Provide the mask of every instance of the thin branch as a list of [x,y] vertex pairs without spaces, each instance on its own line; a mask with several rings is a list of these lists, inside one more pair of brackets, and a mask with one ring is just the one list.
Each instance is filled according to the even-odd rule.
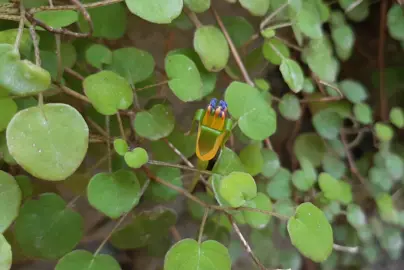
[[250,85],[254,87],[254,84],[249,75],[247,71],[235,46],[232,40],[220,17],[217,12],[214,8],[210,8],[213,14],[227,41],[230,47],[233,56],[242,74],[245,81]]
[[171,226],[173,227],[170,227],[170,231],[173,237],[177,242],[181,240],[182,238],[179,232],[175,226]]
[[111,151],[110,133],[110,119],[109,115],[106,115],[105,118],[105,123],[107,135],[107,144],[108,162],[108,170],[111,174],[112,170],[112,166]]
[[202,243],[202,239],[205,226],[209,212],[209,208],[205,208],[204,213],[201,224],[199,232],[198,241],[199,246]]
[[170,163],[154,160],[150,160],[149,159],[148,164],[160,166],[170,167],[177,168],[190,171],[197,172],[208,175],[213,175],[218,174],[207,170],[200,170],[190,166],[185,166],[178,164]]
[[285,39],[278,37],[280,36],[277,36],[273,37],[281,41],[287,46],[297,51],[302,52],[303,52],[303,49],[298,46],[291,43]]
[[57,76],[56,80],[59,84],[60,83],[62,78],[64,69],[63,68],[62,58],[61,51],[61,38],[60,34],[55,34],[56,51],[57,61]]
[[263,20],[260,24],[260,30],[263,30],[270,21],[279,13],[285,8],[287,7],[289,3],[288,2],[290,1],[286,1],[286,3],[285,3],[278,8]]
[[266,270],[265,266],[264,266],[256,256],[252,250],[246,239],[244,237],[239,228],[233,219],[231,215],[228,214],[227,216],[235,231],[240,239],[240,240],[244,247],[247,252],[259,268],[259,269],[264,270]]
[[162,85],[168,84],[169,80],[167,80],[154,84],[148,85],[144,87],[140,88],[136,88],[136,91],[140,91],[148,89],[154,87]]
[[24,6],[22,2],[20,2],[20,18],[18,30],[14,46],[14,48],[17,52],[19,49],[20,43],[23,33],[24,29],[25,15],[24,17],[25,11]]
[[388,1],[384,0],[381,4],[380,13],[380,20],[379,37],[378,56],[379,78],[379,90],[380,108],[381,118],[384,122],[388,120],[388,101],[384,93],[385,89],[384,80],[385,80],[384,73],[385,60],[384,55],[385,35],[386,21],[386,17]]
[[185,8],[183,9],[185,13],[189,18],[193,24],[194,24],[196,28],[199,28],[203,26],[203,25],[198,18],[195,13],[188,9],[189,8]]
[[122,120],[119,112],[116,114],[118,122],[121,135],[123,140],[127,141],[126,135],[124,129]]
[[83,101],[87,103],[91,103],[87,96],[81,94],[77,92],[62,84],[55,82],[56,85],[65,93],[73,97]]
[[70,68],[66,67],[64,69],[66,73],[68,73],[79,80],[84,80],[85,78],[80,74],[74,70]]
[[358,253],[359,249],[359,247],[357,246],[352,247],[348,246],[342,246],[337,244],[333,244],[333,246],[334,250],[354,254]]
[[[52,7],[48,6],[44,6],[36,8],[31,9],[30,11],[33,13],[35,13],[46,10],[76,10],[78,6],[74,5],[62,5],[60,6],[56,6]],[[86,9],[95,8],[110,5],[122,2],[125,0],[103,0],[105,1],[101,1],[87,4],[82,4],[82,7]]]

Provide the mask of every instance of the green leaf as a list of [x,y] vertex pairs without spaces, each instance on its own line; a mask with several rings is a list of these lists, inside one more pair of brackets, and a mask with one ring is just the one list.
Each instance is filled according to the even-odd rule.
[[212,172],[223,175],[227,175],[235,171],[241,172],[245,172],[245,169],[237,154],[230,149],[226,147],[224,147],[221,152],[212,170]]
[[360,103],[366,100],[368,97],[367,91],[365,87],[360,83],[356,81],[348,79],[346,79],[339,83],[339,88],[343,94],[347,99],[353,103]]
[[[32,40],[30,34],[29,29],[24,29],[21,37],[19,49],[21,53],[25,56],[30,56],[33,43],[32,45]],[[14,45],[17,35],[18,31],[18,27],[14,29],[9,29],[2,31],[0,31],[0,44],[5,44]]]
[[270,1],[268,0],[239,0],[240,3],[242,7],[249,11],[253,16],[264,16],[267,12],[270,5]]
[[341,192],[340,181],[337,180],[333,177],[327,173],[322,172],[319,176],[319,185],[324,194],[324,196],[330,200],[338,200],[340,197]]
[[366,217],[365,213],[362,210],[359,205],[353,204],[349,204],[347,210],[347,219],[350,224],[354,227],[358,229],[359,229],[367,224]]
[[287,227],[292,243],[302,254],[315,262],[324,262],[331,254],[333,246],[333,233],[332,228],[323,212],[311,203],[307,202],[302,204],[297,207],[295,215],[289,219]]
[[61,28],[70,25],[78,20],[78,15],[76,11],[72,10],[43,10],[45,11],[41,11],[34,14],[34,18],[41,21],[42,22],[51,27],[56,28]]
[[[273,38],[272,39],[266,40],[263,45],[262,47],[262,51],[265,58],[270,62],[275,65],[279,65],[282,63],[282,59],[285,58],[289,58],[290,56],[290,51],[288,47],[281,41],[277,39]],[[283,57],[279,56],[280,53]]]
[[104,115],[111,115],[115,114],[120,110],[128,109],[133,104],[133,92],[128,82],[122,77],[111,71],[101,71],[85,78],[83,82],[84,91],[90,100],[95,109],[100,113]]
[[80,215],[69,208],[61,197],[53,193],[40,194],[39,200],[28,200],[22,207],[15,223],[15,235],[18,243],[25,255],[32,257],[47,259],[57,259],[73,249],[79,242],[83,233],[83,220]]
[[278,106],[279,106],[279,110],[283,117],[286,119],[293,121],[297,121],[301,116],[301,108],[299,100],[295,95],[288,93],[281,98],[281,100]]
[[394,3],[390,8],[387,14],[387,26],[390,36],[397,40],[404,40],[404,15],[402,7],[398,4]]
[[306,158],[316,167],[321,165],[324,155],[326,151],[326,147],[322,138],[315,133],[302,133],[296,138],[294,146],[294,152],[297,158],[297,159]]
[[174,116],[171,107],[162,104],[158,104],[153,106],[150,110],[137,113],[134,122],[134,127],[136,132],[139,136],[144,137],[150,140],[158,140],[162,138],[167,137],[174,129]]
[[281,166],[279,158],[276,152],[273,151],[268,149],[261,149],[261,152],[263,159],[262,173],[264,176],[269,178],[275,175],[278,170],[279,170]]
[[393,183],[389,174],[387,170],[383,168],[376,167],[372,167],[369,171],[369,178],[370,182],[379,188],[384,191],[390,191],[393,185]]
[[193,45],[196,51],[200,57],[204,66],[208,71],[217,72],[223,69],[227,64],[230,54],[228,45],[225,37],[221,31],[217,27],[212,25],[204,26],[198,28],[194,34]]
[[332,38],[335,44],[336,50],[336,52],[339,58],[344,61],[348,60],[352,54],[353,46],[354,48],[355,38],[355,34],[350,26],[343,24],[345,25],[340,25],[331,28],[332,34]]
[[225,95],[225,99],[228,105],[229,112],[234,118],[238,119],[238,124],[241,130],[245,135],[254,140],[264,140],[273,134],[276,129],[276,113],[266,101],[262,97],[260,91],[244,83],[238,82],[232,82],[226,90]]
[[5,269],[3,270],[11,269],[12,263],[12,250],[10,245],[2,234],[0,234],[0,269]]
[[398,217],[396,209],[394,207],[392,196],[387,193],[382,193],[378,195],[377,194],[376,201],[377,207],[383,221],[390,222],[396,223]]
[[147,0],[125,0],[127,6],[132,13],[147,21],[158,24],[167,24],[172,22],[176,18],[180,15],[183,8],[183,0],[155,0],[151,1]]
[[[243,212],[243,216],[245,220],[250,226],[254,228],[261,229],[265,227],[269,222],[271,218],[271,215],[267,214],[249,211],[241,211]],[[264,194],[260,192],[258,192],[256,197],[252,199],[247,201],[244,205],[244,206],[257,209],[268,211],[272,211],[272,203],[268,197]]]
[[261,144],[260,142],[256,142],[248,145],[240,151],[240,159],[244,165],[244,169],[245,168],[247,173],[252,174],[250,175],[255,176],[261,172],[264,164],[264,160],[262,155],[261,152]]
[[101,44],[93,44],[89,47],[88,47],[85,53],[85,57],[87,62],[94,67],[100,69],[102,69],[103,65],[107,64],[111,64],[112,60],[112,53],[109,48]]
[[184,0],[184,4],[192,11],[196,13],[202,13],[208,10],[211,4],[211,0]]
[[0,216],[0,233],[2,233],[9,227],[16,217],[17,217],[21,202],[21,191],[16,181],[13,176],[5,172],[0,170],[0,185],[1,189],[0,204],[0,212],[2,213]]
[[303,87],[304,81],[304,77],[303,72],[299,64],[295,61],[294,60],[285,58],[286,59],[282,59],[282,62],[280,66],[280,70],[283,77],[283,78],[293,92],[297,93],[301,91]]
[[302,170],[297,170],[293,172],[292,177],[292,181],[294,185],[298,190],[303,191],[307,191],[312,187],[315,182],[316,179],[315,178],[307,177],[306,173]]
[[331,109],[326,109],[320,111],[313,116],[312,121],[313,125],[315,129],[319,134],[321,136],[327,139],[332,140],[337,138],[341,129],[343,124],[343,120],[339,114],[333,110]]
[[361,123],[367,125],[372,123],[373,121],[373,113],[371,108],[368,104],[364,103],[356,103],[353,108],[353,111],[356,119]]
[[251,25],[247,19],[241,16],[223,16],[222,19],[224,25],[231,39],[236,47],[240,47],[250,40],[250,38],[254,35],[255,31],[253,26]]
[[[117,3],[89,9],[88,9],[94,28],[93,37],[100,38],[104,38],[112,40],[115,40],[123,37],[126,32],[127,20],[127,15],[125,7],[122,3]],[[84,18],[82,14],[80,14],[79,19],[79,27],[82,32],[89,32],[89,27],[88,23]],[[93,3],[98,0],[85,0],[81,3]],[[106,18],[120,18],[117,20],[113,20],[106,22]]]
[[104,214],[114,219],[119,217],[123,214],[129,212],[132,208],[138,204],[140,197],[140,184],[135,174],[128,170],[119,170],[113,173],[99,173],[93,176],[90,181],[87,188],[87,195],[89,204]]
[[232,207],[239,207],[245,204],[245,202],[254,198],[257,194],[257,187],[255,183],[254,179],[250,174],[242,172],[232,172],[227,176],[223,178],[220,183],[219,193],[224,200]]
[[402,158],[398,155],[391,153],[389,153],[384,157],[385,161],[385,165],[388,172],[391,177],[395,180],[399,180],[404,174],[404,162]]
[[17,106],[13,99],[5,97],[3,97],[0,93],[0,132],[4,131],[7,127],[8,124],[17,111]]
[[191,59],[184,55],[178,54],[169,55],[165,57],[165,67],[167,75],[169,79],[168,85],[173,92],[180,100],[185,102],[198,100],[202,98],[203,94],[202,89],[203,86],[200,74],[196,65]]
[[394,133],[392,128],[390,125],[379,122],[377,122],[374,127],[376,134],[377,138],[381,141],[386,142],[391,141],[394,135]]
[[115,139],[113,145],[114,143],[114,148],[117,153],[121,156],[125,156],[129,149],[129,147],[125,140],[118,138],[119,139]]
[[290,185],[291,175],[290,171],[284,168],[280,168],[276,174],[271,179],[267,185],[266,190],[268,194],[272,199],[277,200],[286,199],[290,197],[291,195],[291,189]]
[[314,2],[304,1],[302,4],[302,8],[298,14],[296,19],[298,28],[307,36],[313,39],[318,39],[323,36],[322,23],[320,15]]
[[98,254],[94,255],[87,251],[83,250],[74,250],[63,257],[59,260],[54,270],[69,270],[73,269],[92,270],[122,270],[119,264],[112,256],[104,254]]
[[390,115],[389,115],[391,123],[395,125],[398,128],[404,128],[404,113],[403,109],[402,109],[398,107],[393,107],[390,112]]
[[137,169],[139,168],[148,162],[149,158],[147,151],[144,148],[138,147],[129,152],[126,152],[124,156],[125,161],[129,167]]
[[187,269],[191,270],[202,269],[212,269],[231,270],[231,261],[229,253],[226,247],[217,241],[211,240],[205,241],[200,244],[196,241],[188,238],[180,241],[170,248],[165,257],[164,262],[164,270],[172,270]]
[[138,83],[145,80],[151,76],[154,70],[155,64],[153,57],[149,52],[132,47],[128,47],[115,50],[112,53],[112,57],[111,64],[108,68],[125,78],[131,83]]
[[[204,215],[204,212],[205,208],[198,203],[192,200],[187,200],[187,208],[189,212],[193,218],[199,221],[201,221]],[[194,195],[199,199],[202,201],[206,202],[208,204],[214,204],[214,202],[213,198],[206,193],[204,192],[195,192]]]
[[133,249],[146,246],[147,244],[156,240],[159,240],[169,233],[169,228],[175,224],[177,218],[175,212],[169,208],[158,207],[148,211],[144,211],[133,218],[131,223],[113,233],[111,240],[112,245],[120,249],[126,250],[127,249]]
[[21,190],[21,194],[22,200],[24,200],[32,196],[33,192],[33,186],[31,180],[28,176],[24,175],[18,175],[14,177],[18,185],[20,190]]
[[347,168],[344,161],[343,161],[332,153],[327,153],[324,157],[322,163],[323,168],[325,172],[338,179],[343,177],[345,175]]
[[[370,12],[369,8],[370,4],[368,0],[364,0],[362,1],[358,4],[356,4],[355,0],[340,0],[338,1],[340,5],[346,12],[347,17],[352,20],[356,22],[360,22],[364,20],[368,17]],[[350,10],[347,11],[348,7]]]
[[9,124],[6,132],[7,144],[10,153],[19,165],[32,175],[38,178],[45,180],[56,181],[63,180],[73,174],[82,162],[87,152],[89,136],[89,130],[87,125],[80,113],[70,105],[54,103],[55,104],[47,104],[40,107],[32,107],[18,112],[14,117]]
[[37,94],[48,89],[51,83],[51,76],[47,71],[27,60],[20,60],[20,55],[18,51],[14,50],[12,45],[6,44],[0,44],[0,86],[6,89],[12,94],[21,96]]
[[[154,202],[165,202],[173,200],[179,195],[178,191],[176,191],[159,183],[152,181],[150,185],[145,194],[146,196],[151,198]],[[161,167],[157,167],[152,169],[154,170],[156,176],[182,189],[183,185],[181,171],[177,168]]]

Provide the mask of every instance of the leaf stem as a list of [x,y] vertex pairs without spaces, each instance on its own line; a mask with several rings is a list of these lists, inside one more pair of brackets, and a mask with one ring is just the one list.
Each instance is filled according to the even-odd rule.
[[124,129],[122,120],[119,111],[116,115],[117,117],[119,127],[121,135],[123,140],[127,141],[126,135]]
[[187,8],[182,9],[184,10],[184,11],[191,21],[195,26],[197,28],[199,28],[203,26],[203,25],[200,21],[195,13]]
[[178,164],[170,163],[154,160],[149,160],[148,163],[149,164],[153,165],[170,167],[177,168],[190,171],[197,172],[208,175],[217,175],[219,174],[206,170],[200,170],[190,166],[185,166]]
[[105,118],[105,123],[107,135],[107,144],[108,162],[108,170],[111,174],[112,170],[112,165],[111,150],[110,133],[110,119],[109,115],[106,115]]
[[285,1],[287,2],[285,3],[278,8],[263,20],[260,24],[260,30],[263,30],[270,21],[279,13],[285,8],[286,8],[289,3],[289,1]]
[[169,80],[164,80],[164,81],[149,85],[146,86],[141,88],[136,88],[136,91],[140,91],[148,89],[154,87],[162,85],[168,84]]
[[202,221],[199,232],[198,240],[198,244],[201,245],[202,241],[202,240],[204,229],[207,219],[209,212],[209,208],[205,208],[204,213],[202,220]]
[[15,43],[14,45],[14,49],[17,51],[19,51],[19,48],[20,44],[24,29],[25,15],[25,10],[24,6],[22,2],[20,2],[20,14],[18,31],[16,37]]

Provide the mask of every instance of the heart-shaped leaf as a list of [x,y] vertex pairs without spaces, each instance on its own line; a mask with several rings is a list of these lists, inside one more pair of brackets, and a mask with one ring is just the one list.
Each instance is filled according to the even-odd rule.
[[295,215],[289,219],[287,227],[292,243],[302,254],[315,262],[324,262],[330,255],[333,248],[333,233],[332,228],[323,212],[311,203],[307,202],[299,205],[296,209]]
[[16,217],[17,217],[21,201],[21,191],[14,177],[9,174],[5,172],[0,170],[0,185],[1,189],[0,204],[0,212],[2,213],[0,216],[0,233],[2,233],[9,227]]
[[112,53],[109,48],[103,45],[99,44],[94,44],[89,47],[88,48],[85,53],[85,57],[87,62],[94,67],[100,69],[102,68],[104,64],[111,64],[112,60]]
[[133,104],[133,92],[128,82],[122,77],[111,71],[101,71],[85,78],[83,85],[86,96],[87,95],[95,109],[100,113],[106,115],[111,115],[115,114],[120,110],[128,109]]
[[290,197],[291,195],[291,189],[290,185],[291,175],[290,171],[284,168],[280,168],[277,173],[273,176],[267,185],[266,189],[267,193],[272,199],[277,200],[286,199]]
[[139,168],[148,162],[148,158],[149,159],[147,151],[144,148],[138,147],[129,152],[126,152],[124,156],[125,161],[129,167],[137,169],[138,168]]
[[122,270],[119,264],[112,256],[104,254],[100,254],[94,255],[87,251],[83,250],[74,250],[63,257],[59,260],[54,270],[69,270],[73,269],[88,270]]
[[230,256],[226,247],[217,241],[211,240],[206,241],[200,244],[196,241],[192,239],[183,239],[170,248],[165,257],[164,264],[164,269],[167,270],[190,269],[212,269],[231,270],[231,261]]
[[[271,215],[268,214],[249,211],[241,211],[243,212],[243,216],[245,220],[251,227],[256,228],[258,229],[263,228],[267,225],[271,218]],[[244,206],[267,211],[272,211],[272,203],[268,197],[264,194],[260,192],[258,192],[256,197],[248,201],[244,204]]]
[[200,74],[195,64],[191,59],[184,55],[178,54],[171,54],[166,57],[165,62],[165,67],[167,75],[169,79],[168,85],[175,95],[181,100],[185,102],[197,100],[201,99],[203,95],[202,88],[202,82]]
[[254,179],[250,174],[242,172],[232,172],[227,176],[223,178],[220,183],[219,193],[222,198],[232,207],[239,207],[245,204],[245,202],[254,198],[257,194],[257,187],[255,183]]
[[11,269],[12,261],[12,250],[10,245],[2,234],[0,234],[0,269],[6,269],[4,270]]
[[229,48],[226,40],[223,34],[217,27],[210,25],[204,26],[198,28],[194,36],[193,45],[196,51],[200,57],[206,69],[209,71],[217,72],[223,69],[227,64],[230,55]]
[[145,80],[150,77],[154,70],[155,64],[153,57],[149,52],[132,47],[118,49],[112,52],[112,57],[111,64],[109,68],[128,80],[129,82],[138,83]]
[[229,111],[234,118],[238,119],[238,123],[240,128],[245,135],[254,140],[263,140],[273,134],[276,129],[276,114],[275,112],[262,96],[259,90],[250,86],[247,84],[239,82],[232,82],[225,92],[225,99],[228,105]]
[[68,208],[64,200],[56,194],[52,193],[40,194],[39,200],[28,200],[22,207],[15,223],[15,236],[19,246],[25,254],[29,256],[47,259],[57,259],[73,249],[79,242],[83,233],[83,219],[79,214]]
[[117,218],[123,214],[130,211],[135,206],[138,204],[140,197],[140,184],[135,174],[128,170],[120,170],[113,173],[99,173],[92,177],[87,188],[87,196],[90,204],[99,211],[112,218]]
[[9,124],[6,131],[7,145],[10,152],[13,157],[21,167],[34,176],[46,180],[54,181],[63,180],[73,174],[82,162],[88,149],[89,130],[87,125],[80,113],[68,104],[54,104],[47,104],[40,107],[32,107],[18,112],[13,118]]
[[180,15],[183,8],[183,0],[125,0],[126,4],[131,12],[136,15],[143,19],[153,23],[162,24],[167,24],[172,22],[176,18]]
[[174,116],[171,107],[161,104],[157,104],[147,111],[138,112],[134,121],[134,127],[136,132],[142,137],[144,137],[150,140],[158,140],[162,138],[167,137],[174,129]]
[[304,81],[304,77],[303,72],[299,64],[295,61],[291,59],[285,58],[284,58],[281,63],[280,68],[283,78],[293,92],[297,93],[301,91],[303,87]]
[[119,138],[114,140],[114,148],[117,153],[121,156],[125,156],[129,149],[129,147],[125,140]]
[[36,94],[48,89],[51,83],[51,76],[47,71],[27,60],[20,60],[20,55],[18,51],[14,50],[13,46],[8,44],[0,44],[0,86],[6,89],[12,94],[22,96]]

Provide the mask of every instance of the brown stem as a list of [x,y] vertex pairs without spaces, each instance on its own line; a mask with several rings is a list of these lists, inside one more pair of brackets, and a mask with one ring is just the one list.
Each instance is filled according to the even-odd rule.
[[385,38],[386,18],[387,8],[388,2],[387,0],[383,0],[381,4],[380,13],[380,19],[379,38],[378,55],[379,77],[380,110],[381,116],[382,121],[388,121],[388,112],[387,114],[388,101],[384,94],[385,89],[384,84],[384,68],[385,64],[384,51]]
[[[54,6],[52,7],[48,6],[44,6],[36,8],[34,8],[30,10],[32,13],[36,13],[40,11],[49,10],[75,10],[77,9],[77,5],[62,5],[60,6]],[[82,4],[82,7],[87,9],[99,7],[103,6],[110,5],[117,3],[123,2],[125,0],[103,0],[105,1],[101,1],[93,3],[86,4]]]

